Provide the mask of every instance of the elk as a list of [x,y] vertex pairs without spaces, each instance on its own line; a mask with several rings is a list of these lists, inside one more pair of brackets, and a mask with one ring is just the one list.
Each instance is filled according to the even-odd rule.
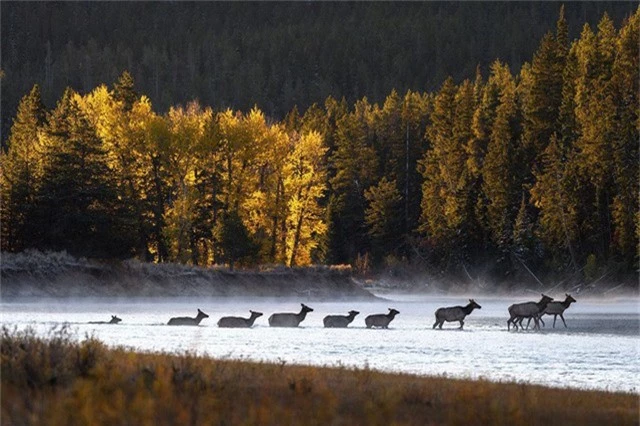
[[270,327],[296,327],[306,318],[306,314],[313,311],[313,309],[303,304],[301,304],[302,307],[300,312],[296,314],[294,313],[275,313],[270,316],[268,320]]
[[400,312],[393,308],[389,308],[389,312],[386,314],[380,314],[370,315],[365,318],[365,323],[367,328],[377,327],[382,328],[388,328],[389,323],[393,320],[396,315],[400,313]]
[[445,321],[449,322],[458,321],[461,323],[459,329],[463,329],[464,322],[464,318],[468,315],[475,309],[481,309],[481,306],[474,301],[473,299],[469,299],[469,303],[465,306],[444,307],[437,309],[435,313],[436,321],[433,326],[434,330],[438,325],[441,330],[442,326]]
[[123,320],[114,315],[112,315],[110,321],[99,321],[89,322],[89,324],[117,324]]
[[168,321],[168,325],[197,325],[205,318],[210,317],[199,309],[196,317],[173,317]]
[[512,323],[517,331],[517,322],[519,321],[522,329],[522,319],[526,317],[533,317],[535,322],[534,329],[539,329],[538,315],[544,310],[549,302],[553,301],[553,298],[542,294],[542,299],[538,302],[527,302],[511,305],[508,309],[510,316],[507,323],[509,331]]
[[217,322],[218,327],[225,328],[251,328],[257,318],[263,315],[263,313],[250,310],[251,315],[249,318],[235,317],[223,317]]
[[[559,314],[564,324],[565,328],[567,328],[566,322],[563,316],[564,311],[572,304],[570,303],[578,302],[569,294],[565,293],[565,301],[558,301],[550,302],[538,317],[538,318],[544,327],[545,324],[541,317],[544,315],[554,315],[553,328],[555,328],[556,319]],[[527,326],[528,327],[531,320],[530,317]]]
[[355,316],[359,314],[359,311],[350,310],[347,316],[335,315],[330,315],[326,316],[323,320],[324,326],[326,328],[345,328],[354,320]]

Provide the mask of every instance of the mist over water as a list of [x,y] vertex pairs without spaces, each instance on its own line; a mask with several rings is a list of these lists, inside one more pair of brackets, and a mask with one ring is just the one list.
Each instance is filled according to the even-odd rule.
[[[217,358],[241,359],[292,364],[341,365],[423,375],[444,375],[463,378],[484,378],[495,381],[518,381],[552,386],[640,392],[640,304],[637,298],[608,300],[580,299],[565,312],[566,329],[559,316],[554,330],[552,316],[545,316],[546,327],[539,331],[507,332],[508,306],[528,298],[475,298],[483,309],[474,311],[465,319],[465,330],[457,330],[458,323],[445,323],[443,330],[433,330],[434,312],[440,306],[466,305],[467,297],[421,295],[383,295],[388,300],[313,302],[307,300],[182,298],[126,299],[105,298],[90,301],[62,299],[2,301],[2,325],[21,329],[32,327],[39,334],[47,336],[53,327],[67,325],[79,340],[90,334],[111,346],[125,346],[145,351],[192,352]],[[269,328],[268,318],[273,312],[299,312],[301,302],[315,309],[297,329]],[[265,313],[251,329],[220,329],[216,324],[220,317],[230,315],[248,317],[250,309]],[[401,311],[387,330],[365,329],[364,319],[367,315],[387,312],[388,307]],[[348,329],[324,329],[322,319],[329,314],[346,315],[352,309],[360,312]],[[196,327],[165,325],[171,316],[195,316],[198,307],[211,316]],[[115,314],[123,320],[119,325],[89,324],[88,321],[107,321]]]

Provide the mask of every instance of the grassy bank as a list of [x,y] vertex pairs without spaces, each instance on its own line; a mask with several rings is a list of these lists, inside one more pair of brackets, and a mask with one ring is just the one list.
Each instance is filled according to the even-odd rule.
[[633,394],[557,389],[529,385],[419,377],[344,368],[322,368],[208,359],[192,355],[142,354],[123,349],[110,349],[91,337],[75,344],[64,330],[56,332],[46,339],[38,338],[31,331],[17,332],[3,327],[1,349],[2,425],[38,424],[57,425],[145,424],[152,425],[218,424],[223,425],[248,424],[284,425],[291,424],[319,425],[432,424],[503,424],[507,425],[638,424],[639,398]]
[[231,270],[225,267],[202,267],[168,263],[158,264],[134,261],[109,262],[73,257],[64,252],[41,252],[33,250],[20,253],[1,253],[0,272],[3,299],[22,297],[62,298],[67,297],[284,297],[303,297],[307,300],[318,300],[342,298],[361,299],[373,299],[373,295],[353,281],[351,267],[342,265],[326,266],[321,265],[297,268],[286,268],[279,266],[266,266],[251,270]]

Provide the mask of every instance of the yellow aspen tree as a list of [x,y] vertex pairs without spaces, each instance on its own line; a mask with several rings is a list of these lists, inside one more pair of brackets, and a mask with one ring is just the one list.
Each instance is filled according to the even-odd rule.
[[287,262],[288,266],[311,264],[313,251],[318,245],[320,237],[325,233],[327,229],[320,201],[326,189],[326,181],[324,159],[324,155],[327,149],[323,144],[322,138],[318,132],[310,132],[301,136],[287,157],[284,169],[284,186],[288,201],[288,207],[286,245]]

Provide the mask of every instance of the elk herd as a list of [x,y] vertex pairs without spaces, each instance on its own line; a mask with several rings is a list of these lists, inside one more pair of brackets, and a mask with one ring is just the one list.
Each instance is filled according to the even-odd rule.
[[[559,315],[566,329],[567,325],[563,313],[570,305],[577,301],[570,295],[566,293],[564,301],[555,301],[549,296],[542,294],[540,300],[514,304],[508,307],[509,317],[506,328],[510,331],[513,324],[514,330],[524,330],[523,320],[528,319],[526,329],[534,321],[534,330],[540,330],[540,324],[545,325],[542,319],[544,315],[554,315],[553,328]],[[435,322],[432,328],[442,329],[444,322],[459,322],[459,329],[463,329],[465,317],[475,309],[481,309],[480,305],[473,299],[469,299],[469,303],[464,306],[441,307],[435,311]],[[269,327],[298,327],[305,319],[308,313],[314,310],[308,306],[301,303],[301,310],[297,313],[274,313],[268,319]],[[216,325],[222,328],[251,328],[258,317],[262,317],[263,313],[251,310],[248,318],[229,316],[220,318]],[[387,314],[376,314],[368,315],[365,319],[366,328],[388,328],[390,323],[400,312],[390,307]],[[353,322],[355,317],[361,313],[352,309],[347,315],[329,315],[324,317],[323,322],[325,328],[345,328]],[[199,325],[202,320],[210,317],[198,308],[196,317],[174,317],[169,319],[167,325]],[[112,314],[112,319],[108,321],[102,321],[90,322],[90,324],[117,324],[123,320]]]

